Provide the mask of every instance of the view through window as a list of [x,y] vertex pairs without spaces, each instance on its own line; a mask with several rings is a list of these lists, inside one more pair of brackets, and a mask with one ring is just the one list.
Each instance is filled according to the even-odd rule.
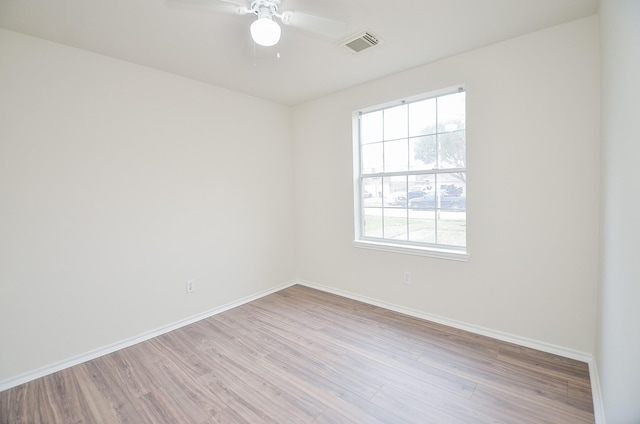
[[414,101],[404,101],[388,107],[373,109],[358,113],[357,150],[357,187],[356,240],[412,247],[445,249],[466,252],[466,94],[462,88],[457,88],[442,95],[426,96]]

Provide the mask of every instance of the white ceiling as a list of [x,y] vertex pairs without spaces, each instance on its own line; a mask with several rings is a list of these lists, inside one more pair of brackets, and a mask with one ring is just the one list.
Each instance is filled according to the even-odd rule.
[[[343,38],[333,39],[291,27],[282,26],[282,39],[275,48],[253,47],[248,30],[254,15],[240,16],[178,10],[166,7],[163,0],[0,0],[0,27],[143,65],[288,105],[293,105],[394,73],[463,52],[596,13],[600,0],[283,0],[281,10],[298,10],[349,23]],[[337,42],[365,29],[381,38],[383,43],[357,54],[352,54]]]

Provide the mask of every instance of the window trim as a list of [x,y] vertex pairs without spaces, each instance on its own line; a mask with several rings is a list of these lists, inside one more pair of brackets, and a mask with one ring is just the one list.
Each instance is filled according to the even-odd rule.
[[429,257],[457,261],[461,261],[465,262],[469,261],[470,255],[468,251],[446,249],[429,246],[423,246],[394,243],[387,243],[386,241],[360,240],[357,239],[353,241],[353,246],[357,248],[390,252],[395,253]]
[[[403,240],[395,242],[391,239],[386,239],[363,236],[364,216],[363,197],[361,180],[362,176],[362,164],[360,134],[360,118],[362,114],[374,112],[413,102],[426,100],[460,92],[467,92],[463,83],[450,87],[375,106],[354,111],[352,115],[353,164],[354,222],[354,235],[353,246],[357,248],[429,257],[457,261],[468,261],[470,257],[468,239],[464,246],[459,248],[445,245],[427,245]],[[423,171],[408,171],[406,172],[398,172],[398,175],[423,174]],[[468,172],[468,167],[465,163],[465,168],[459,168],[453,169]],[[389,177],[389,173],[381,173],[380,178],[384,174]],[[434,174],[439,173],[435,169]]]

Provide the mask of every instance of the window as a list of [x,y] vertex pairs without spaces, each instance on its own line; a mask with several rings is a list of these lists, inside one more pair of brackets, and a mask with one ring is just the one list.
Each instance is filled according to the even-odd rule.
[[409,101],[401,101],[389,106],[379,107],[356,113],[354,147],[356,186],[355,212],[356,246],[462,259],[466,258],[466,135],[465,93],[463,87]]

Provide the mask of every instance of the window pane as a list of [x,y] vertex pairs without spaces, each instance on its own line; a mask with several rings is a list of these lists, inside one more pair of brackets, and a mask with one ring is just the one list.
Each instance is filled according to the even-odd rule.
[[384,238],[388,239],[403,240],[408,240],[407,227],[407,209],[395,208],[385,208],[384,215]]
[[390,172],[407,171],[408,167],[408,141],[404,139],[384,143],[384,172]]
[[437,138],[438,142],[438,168],[442,169],[451,168],[466,168],[466,162],[465,131],[456,131],[454,132],[450,132],[438,134]]
[[409,156],[409,170],[428,170],[436,168],[436,138],[435,134],[430,136],[418,137],[410,139],[409,144],[410,153]]
[[466,211],[438,211],[437,234],[437,243],[439,244],[462,247],[466,246]]
[[440,209],[459,210],[466,210],[466,173],[462,172],[458,173],[452,173],[440,174],[437,176],[438,190],[438,206]]
[[383,202],[384,206],[399,207],[407,207],[407,176],[395,176],[393,177],[387,177],[383,178]]
[[362,174],[368,174],[382,172],[383,170],[383,152],[382,143],[376,143],[362,146],[361,145],[362,168]]
[[382,141],[383,137],[383,111],[379,111],[360,115],[360,140],[361,144],[365,144],[375,142]]
[[429,190],[428,185],[429,187],[429,175],[407,175],[408,185],[408,192],[414,191],[418,191],[423,192]]
[[433,190],[434,184],[433,182],[435,177],[429,174],[422,175],[412,175],[408,176],[408,183],[409,191],[418,191],[425,192]]
[[429,99],[409,104],[409,137],[431,134],[436,134],[436,98]]
[[363,230],[364,236],[369,237],[383,238],[382,225],[382,208],[364,208],[363,211],[364,226]]
[[437,100],[437,108],[438,132],[451,131],[465,129],[465,93],[461,92],[440,97]]
[[430,211],[426,210],[409,210],[409,240],[417,242],[432,243],[436,243],[435,230],[435,224],[436,218],[434,209]]
[[406,138],[408,131],[408,109],[407,105],[402,105],[384,110],[384,140],[390,140],[402,138]]
[[373,177],[371,178],[363,178],[362,181],[361,193],[362,197],[362,205],[365,207],[382,207],[382,179],[378,177]]

